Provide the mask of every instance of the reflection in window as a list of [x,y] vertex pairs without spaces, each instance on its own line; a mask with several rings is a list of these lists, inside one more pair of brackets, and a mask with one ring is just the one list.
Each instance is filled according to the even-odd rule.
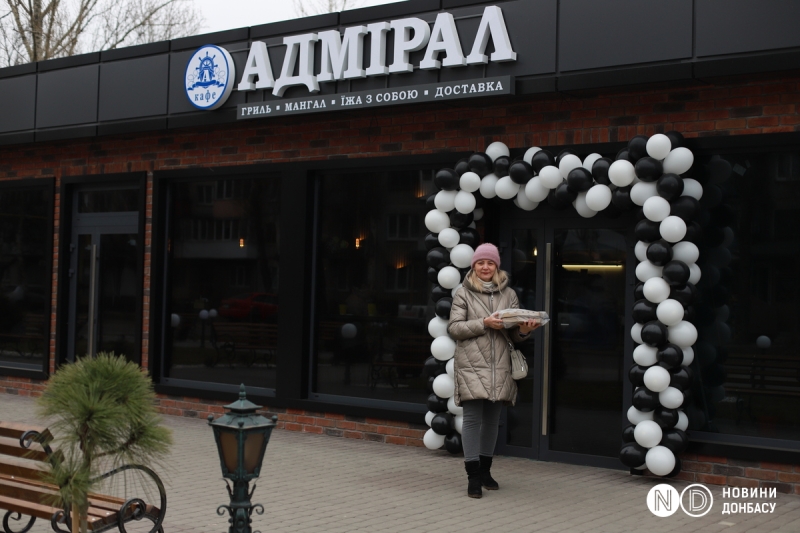
[[421,373],[424,360],[429,356],[430,338],[426,331],[426,324],[434,315],[426,272],[426,253],[422,240],[424,235],[425,197],[433,191],[430,170],[326,175],[321,178],[319,223],[317,233],[316,316],[314,392],[338,395],[421,403],[427,399],[427,381]]
[[695,309],[699,338],[695,347],[696,407],[689,410],[691,427],[705,431],[770,438],[800,440],[800,353],[797,349],[800,338],[799,280],[800,262],[800,152],[762,154],[742,153],[723,157],[715,156],[696,166],[705,189],[701,203],[703,209],[697,218],[702,227],[701,259],[702,277],[697,286],[700,300]]
[[48,257],[51,251],[48,246],[48,235],[52,232],[48,199],[44,190],[39,187],[23,189],[0,188],[0,318],[0,367],[5,367],[41,371],[47,358],[48,345],[46,335],[48,330],[50,289],[50,273],[48,269]]
[[168,310],[166,314],[165,357],[165,378],[275,388],[277,354],[279,209],[280,181],[276,178],[252,179],[200,180],[175,184],[172,189],[171,220],[171,239],[168,247],[169,261]]

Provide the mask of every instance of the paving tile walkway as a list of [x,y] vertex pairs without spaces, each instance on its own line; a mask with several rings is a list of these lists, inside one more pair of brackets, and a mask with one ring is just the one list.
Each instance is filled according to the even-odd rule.
[[[800,496],[777,495],[774,514],[722,515],[722,487],[710,486],[716,502],[710,512],[702,518],[691,518],[681,511],[662,519],[651,514],[644,501],[650,488],[663,481],[630,475],[622,471],[503,457],[496,458],[493,472],[502,489],[494,492],[485,491],[481,500],[467,498],[463,459],[424,449],[276,430],[267,449],[265,463],[253,500],[263,504],[267,512],[262,516],[254,515],[253,529],[265,533],[416,532],[455,533],[580,532],[647,533],[674,532],[737,533],[750,531],[800,533]],[[175,444],[165,475],[169,500],[164,529],[166,533],[222,533],[228,530],[227,518],[214,513],[218,505],[227,502],[212,434],[205,421],[165,416],[165,424],[174,431]],[[0,394],[0,421],[35,421],[34,400]],[[50,532],[48,524],[38,521],[31,533]],[[688,484],[677,481],[669,481],[680,491]]]

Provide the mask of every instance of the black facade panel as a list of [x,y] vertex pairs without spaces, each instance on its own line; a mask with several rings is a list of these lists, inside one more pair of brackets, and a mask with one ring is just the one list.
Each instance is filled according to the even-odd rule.
[[168,53],[170,50],[170,41],[162,41],[158,42],[104,51],[101,52],[101,61],[112,61],[146,56],[150,55]]
[[26,76],[4,79],[0,79],[0,117],[0,132],[6,132],[34,129],[35,110],[36,78],[35,74]]
[[339,13],[329,13],[320,15],[279,22],[254,26],[250,28],[250,38],[253,40],[260,40],[269,37],[298,34],[333,28],[339,24]]
[[[500,76],[504,75],[525,76],[556,72],[556,30],[558,11],[558,0],[537,0],[533,2],[526,0],[518,0],[500,4],[510,37],[513,50],[518,54],[515,62],[500,63],[490,62],[487,67],[487,76]],[[476,35],[461,35],[462,43],[466,42],[464,53],[469,55],[475,36]],[[487,52],[493,49],[490,41]],[[483,14],[483,8],[479,6],[479,12]]]
[[100,66],[99,121],[107,121],[167,114],[169,58],[167,54],[156,56],[105,63]]
[[800,33],[797,26],[800,21],[800,3],[795,0],[697,0],[696,11],[696,56],[704,56],[735,53],[800,46]]
[[31,143],[35,141],[34,134],[31,130],[30,132],[10,133],[6,134],[0,134],[0,145],[5,145],[20,144]]
[[681,63],[679,64],[657,65],[614,70],[567,75],[558,78],[557,86],[559,91],[568,91],[629,85],[656,83],[669,81],[692,80],[692,63]]
[[176,116],[168,118],[168,128],[198,127],[209,126],[217,124],[231,123],[236,122],[236,109],[219,109],[212,111],[198,112],[196,113]]
[[673,0],[666,2],[631,0],[561,0],[559,18],[559,71],[567,71],[679,59],[692,57],[692,0]]
[[694,63],[694,73],[696,77],[702,79],[707,77],[739,75],[751,73],[765,72],[796,69],[800,69],[800,49],[795,51],[777,52],[743,56],[718,58],[698,61]]
[[36,128],[45,128],[88,123],[97,121],[99,65],[92,65],[38,74]]
[[36,131],[35,136],[35,140],[38,142],[59,140],[66,139],[72,139],[95,136],[97,132],[97,127],[94,125],[85,125],[83,126],[79,126]]
[[240,28],[212,33],[176,39],[171,41],[171,50],[174,51],[194,49],[198,48],[206,44],[215,44],[220,45],[224,43],[228,43],[245,40],[249,39],[249,28]]
[[100,53],[98,52],[83,54],[43,61],[36,63],[39,72],[43,72],[60,69],[70,68],[97,63],[100,59]]
[[543,77],[541,78],[517,79],[515,83],[516,87],[515,94],[519,95],[528,94],[536,94],[552,92],[556,91],[556,77]]
[[0,79],[5,78],[23,75],[26,74],[35,73],[37,64],[35,63],[28,63],[26,64],[18,65],[4,68],[0,69]]
[[98,125],[98,135],[110,135],[123,134],[147,131],[155,131],[167,129],[167,119],[163,117],[138,120],[128,120],[120,122],[107,123]]

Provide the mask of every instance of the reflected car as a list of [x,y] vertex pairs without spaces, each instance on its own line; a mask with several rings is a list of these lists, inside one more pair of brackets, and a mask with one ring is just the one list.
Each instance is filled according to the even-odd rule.
[[256,319],[263,320],[277,315],[277,295],[270,293],[245,293],[221,301],[218,312],[220,316],[231,319]]

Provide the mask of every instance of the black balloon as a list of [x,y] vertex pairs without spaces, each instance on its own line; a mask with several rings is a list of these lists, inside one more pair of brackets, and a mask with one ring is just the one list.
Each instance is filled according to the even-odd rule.
[[494,174],[499,177],[503,177],[509,175],[509,171],[511,164],[511,162],[508,156],[500,156],[495,159],[493,164]]
[[455,168],[456,173],[459,177],[465,173],[469,170],[468,160],[466,158],[462,158],[456,163]]
[[534,171],[538,174],[544,166],[551,166],[555,164],[555,159],[552,154],[552,153],[545,149],[540,150],[533,155],[531,161],[531,166]]
[[593,176],[589,171],[582,167],[577,167],[569,172],[567,178],[567,185],[573,190],[579,192],[587,191],[593,186]]
[[442,287],[437,284],[434,284],[431,293],[431,298],[433,302],[438,302],[441,298],[451,297],[452,293],[451,289],[446,289]]
[[445,439],[445,446],[446,450],[452,454],[458,454],[463,451],[462,440],[461,435],[456,432],[451,432]]
[[491,172],[492,162],[490,158],[484,153],[473,153],[468,159],[468,169],[482,177],[483,177]]
[[642,299],[635,302],[632,311],[632,316],[635,321],[639,323],[645,323],[657,319],[656,312],[657,304],[646,299]]
[[633,443],[628,443],[623,445],[620,451],[619,459],[624,465],[633,468],[639,467],[644,464],[647,452],[647,449],[635,442]]
[[508,168],[508,174],[513,182],[523,185],[527,183],[533,176],[533,169],[526,161],[516,161]]
[[645,412],[650,412],[660,405],[659,400],[659,394],[644,387],[640,387],[633,393],[632,404],[639,410]]
[[426,389],[429,394],[434,392],[433,388],[433,384],[435,380],[435,376],[429,376],[427,382],[427,387]]
[[446,362],[437,360],[434,356],[429,356],[425,361],[423,367],[423,372],[425,376],[431,377],[435,377],[446,372]]
[[[556,209],[560,210],[565,209],[571,204],[571,200],[563,194],[558,196],[556,194],[556,189],[552,189],[549,193],[547,199],[549,205]],[[562,183],[563,187],[568,191],[566,183]]]
[[668,336],[668,331],[666,326],[658,320],[652,320],[644,325],[641,331],[641,336],[644,344],[653,347],[658,347],[663,345],[667,342]]
[[671,287],[669,298],[678,301],[685,307],[691,305],[695,298],[696,290],[694,284],[688,282],[682,287]]
[[595,181],[599,184],[610,185],[610,180],[608,176],[608,170],[613,161],[609,158],[603,157],[596,160],[593,164],[591,173]]
[[439,413],[434,416],[431,422],[431,428],[436,433],[440,435],[447,435],[453,430],[454,422],[452,414],[448,413]]
[[645,297],[643,291],[644,286],[644,282],[638,282],[634,290],[634,299],[637,300],[645,299]]
[[461,213],[455,209],[448,213],[450,220],[451,226],[458,229],[462,229],[468,226],[473,222],[474,218],[473,212],[465,214]]
[[658,266],[663,266],[671,261],[673,253],[671,244],[667,241],[663,239],[660,239],[648,245],[646,252],[647,259],[652,263]]
[[438,234],[428,232],[424,238],[424,245],[427,251],[437,247],[440,247],[441,245],[438,240]]
[[479,245],[480,241],[480,235],[476,229],[467,227],[459,231],[460,241],[459,239],[459,244],[466,244],[475,249]]
[[681,472],[682,468],[682,462],[680,457],[676,456],[675,459],[675,465],[671,471],[663,477],[669,478],[672,478],[676,476]]
[[662,276],[671,287],[677,287],[679,288],[685,286],[689,279],[690,275],[689,267],[683,261],[677,260],[672,260],[665,264],[662,270]]
[[666,367],[669,368],[677,368],[682,364],[683,358],[683,352],[681,348],[671,343],[667,343],[659,348],[656,354],[656,359]]
[[681,197],[684,189],[684,183],[681,177],[672,173],[667,173],[658,178],[656,189],[659,195],[669,201],[672,201]]
[[434,184],[440,189],[450,191],[457,190],[459,183],[459,177],[455,170],[446,168],[438,171],[434,177]]
[[447,412],[448,407],[447,406],[448,398],[441,398],[433,393],[429,395],[427,402],[427,407],[429,411],[436,413],[442,413]]
[[612,201],[602,212],[603,216],[612,219],[618,218],[622,213],[619,207],[617,207]]
[[632,162],[636,162],[631,159],[630,154],[630,153],[627,147],[626,147],[622,149],[616,154],[615,160],[626,160]]
[[560,163],[565,156],[574,154],[569,150],[565,149],[560,152],[559,153],[556,158],[556,164],[560,164]]
[[658,406],[653,412],[653,419],[663,430],[673,428],[678,423],[679,419],[678,410],[666,408],[662,406]]
[[637,222],[641,220],[643,220],[647,218],[644,213],[643,206],[641,206],[635,209],[635,218]]
[[691,242],[696,244],[699,243],[702,238],[703,232],[701,227],[695,220],[687,224],[687,229],[686,234],[683,239],[684,241]]
[[638,240],[648,243],[654,242],[660,239],[660,223],[645,219],[638,222],[635,227],[634,233]]
[[704,386],[713,388],[721,385],[725,382],[727,375],[725,368],[720,364],[712,364],[705,368],[703,372],[703,384]]
[[635,425],[631,424],[624,428],[622,435],[622,439],[624,443],[628,443],[635,442],[634,433]]
[[648,137],[643,135],[637,135],[630,139],[628,146],[628,154],[632,161],[637,161],[647,155],[646,146],[647,145]]
[[696,312],[694,307],[692,306],[685,307],[683,320],[694,323],[696,319]]
[[436,209],[435,202],[435,200],[436,194],[432,194],[426,198],[426,209],[429,211],[435,209]]
[[572,203],[577,197],[577,191],[570,189],[567,183],[563,182],[554,189],[556,198],[560,203],[565,203],[568,205]]
[[612,204],[622,211],[626,211],[631,209],[635,205],[630,197],[631,186],[626,187],[622,187],[618,188],[612,191]]
[[427,277],[428,279],[431,283],[438,284],[438,272],[435,268],[431,267],[428,267],[427,272]]
[[452,302],[452,298],[442,298],[436,302],[435,308],[435,312],[437,316],[443,319],[449,319]]
[[487,199],[477,191],[472,193],[474,198],[475,198],[476,204],[475,208],[483,208],[486,203]]
[[635,363],[631,368],[629,372],[629,380],[633,385],[634,387],[638,386],[640,387],[645,385],[643,380],[644,374],[647,369],[646,367],[643,367]]
[[670,386],[678,389],[682,391],[685,391],[689,389],[691,385],[692,377],[691,371],[688,367],[683,366],[669,371],[671,375],[670,382]]
[[699,211],[699,204],[697,200],[690,196],[680,196],[670,202],[670,215],[677,216],[684,220],[687,223],[691,221]]
[[664,133],[668,138],[671,142],[671,151],[679,147],[683,147],[685,145],[685,141],[683,136],[680,132],[674,131],[669,131]]
[[663,175],[663,167],[662,162],[648,156],[640,158],[637,162],[636,160],[635,169],[636,176],[642,181],[647,182],[655,182]]
[[426,258],[427,264],[438,271],[450,264],[450,255],[448,250],[444,247],[438,246],[428,251]]

